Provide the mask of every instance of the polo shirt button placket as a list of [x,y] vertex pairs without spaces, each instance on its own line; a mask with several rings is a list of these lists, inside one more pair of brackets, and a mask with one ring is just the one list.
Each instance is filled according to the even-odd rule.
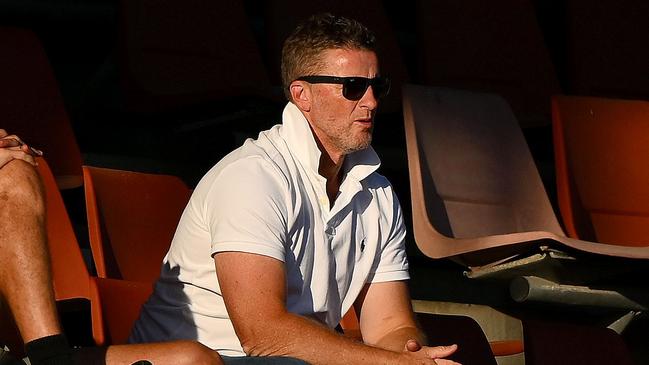
[[326,226],[325,233],[330,237],[331,237],[335,236],[336,232],[336,230],[334,226],[330,224],[327,224]]

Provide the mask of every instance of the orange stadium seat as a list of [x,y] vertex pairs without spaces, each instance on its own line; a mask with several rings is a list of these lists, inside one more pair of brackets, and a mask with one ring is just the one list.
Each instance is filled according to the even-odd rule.
[[574,96],[555,96],[552,101],[554,140],[559,207],[567,232],[570,237],[606,243],[630,246],[649,247],[649,168],[646,158],[649,154],[649,102]]
[[104,319],[105,329],[106,344],[127,344],[133,324],[139,316],[141,307],[145,302],[153,291],[153,287],[152,283],[137,282],[124,280],[101,278],[95,278],[100,295],[102,315]]
[[163,258],[168,250],[178,222],[191,194],[191,190],[176,176],[150,174],[84,166],[83,168],[90,242],[97,271],[99,277],[153,283],[158,277]]
[[46,220],[47,238],[51,262],[54,292],[57,301],[63,301],[73,299],[84,299],[90,301],[90,311],[92,323],[92,337],[97,345],[103,345],[105,341],[103,318],[99,301],[99,294],[96,283],[89,274],[62,198],[48,165],[44,159],[38,158],[38,170],[40,174],[45,188],[47,213]]

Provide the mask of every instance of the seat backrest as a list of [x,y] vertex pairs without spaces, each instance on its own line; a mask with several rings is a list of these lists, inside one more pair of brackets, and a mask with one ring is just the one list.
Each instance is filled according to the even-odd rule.
[[564,32],[565,50],[567,58],[566,73],[569,88],[568,92],[575,95],[581,95],[645,99],[649,99],[649,83],[646,76],[646,69],[649,62],[649,24],[646,20],[649,15],[649,2],[630,0],[603,0],[599,1],[579,0],[566,0],[565,19],[566,28]]
[[294,0],[271,0],[266,2],[265,17],[269,65],[271,65],[271,77],[275,78],[275,83],[280,85],[280,67],[281,51],[284,41],[295,28],[299,22],[314,14],[327,12],[352,18],[361,22],[376,34],[379,47],[379,59],[382,74],[389,76],[392,82],[390,93],[381,104],[379,111],[392,112],[398,111],[401,106],[401,96],[400,91],[402,83],[407,82],[409,76],[405,65],[395,32],[380,0],[358,0],[354,1],[338,0],[315,0],[306,2]]
[[95,278],[101,299],[102,314],[105,322],[106,342],[113,345],[123,344],[127,343],[134,323],[139,316],[141,308],[153,291],[153,287],[152,283],[133,282],[132,281],[101,278]]
[[635,364],[630,353],[621,336],[612,330],[607,328],[590,325],[582,325],[540,321],[536,320],[523,320],[525,355],[525,365],[543,365],[547,364],[566,365],[582,364],[597,365],[611,364],[630,365]]
[[150,174],[84,166],[83,170],[91,248],[99,277],[121,279],[143,282],[154,282],[158,277],[162,261],[170,245],[178,222],[191,194],[191,190],[176,176]]
[[555,153],[557,177],[557,190],[560,209],[567,233],[571,237],[605,243],[634,246],[649,246],[649,167],[645,157],[649,155],[649,102],[570,96],[554,96],[552,104]]
[[430,345],[433,346],[458,344],[458,351],[448,358],[462,364],[483,365],[497,365],[496,360],[491,350],[488,340],[477,322],[468,316],[431,314],[427,313],[417,313],[417,320],[427,338]]
[[507,0],[488,2],[478,0],[450,1],[417,0],[416,4],[417,42],[419,57],[420,78],[424,84],[495,93],[504,97],[509,103],[523,126],[550,125],[550,96],[558,92],[560,88],[556,73],[536,19],[533,5],[530,0]]
[[37,36],[29,30],[14,28],[0,28],[0,117],[2,128],[11,133],[19,135],[22,139],[34,147],[43,150],[60,188],[79,187],[82,182],[81,171],[82,161],[81,154],[70,123],[58,85],[44,50]]
[[456,238],[472,238],[500,234],[533,231],[545,231],[562,234],[530,152],[515,117],[506,102],[497,95],[446,89],[408,85],[404,89],[404,108],[415,234],[419,225],[430,225],[442,236]]
[[62,198],[50,169],[44,159],[38,158],[38,170],[42,179],[46,195],[46,207],[47,211],[46,220],[47,240],[51,262],[54,293],[57,301],[72,299],[87,299],[90,303],[93,338],[97,345],[102,345],[104,341],[104,334],[103,323],[96,285],[89,275],[71,223]]
[[264,96],[270,93],[270,83],[243,7],[243,0],[227,1],[195,0],[182,1],[166,0],[124,0],[119,2],[119,21],[120,27],[119,50],[119,71],[127,108],[132,111],[143,112],[160,112],[226,98],[255,95]]

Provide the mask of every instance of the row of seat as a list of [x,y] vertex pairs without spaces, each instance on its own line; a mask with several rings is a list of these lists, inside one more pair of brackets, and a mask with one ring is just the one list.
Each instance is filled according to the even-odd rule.
[[[567,237],[558,222],[520,128],[508,104],[500,96],[458,90],[410,85],[404,89],[404,112],[409,163],[415,238],[424,253],[432,257],[461,257],[468,265],[478,265],[496,261],[485,251],[478,257],[469,254],[498,247],[544,240],[555,241],[578,250],[610,256],[637,259],[649,259],[649,227],[647,223],[649,190],[646,186],[649,172],[644,161],[649,124],[649,102],[606,99],[587,97],[555,96],[553,100],[553,127],[560,211],[568,233]],[[507,257],[511,250],[504,249],[495,256]]]
[[[646,181],[646,173],[632,157],[642,155],[643,142],[642,123],[645,103],[641,102],[565,97],[555,97],[553,105],[559,200],[563,220],[570,237],[618,245],[647,246],[643,214],[646,197],[641,185]],[[45,56],[34,35],[26,30],[6,29],[0,32],[4,44],[15,44],[2,62],[6,63],[2,69],[17,87],[3,99],[4,127],[19,134],[46,152],[60,187],[80,186],[81,182],[81,156],[55,82]],[[475,185],[470,186],[458,179],[446,182],[451,190],[464,189],[471,195],[480,194],[481,188],[494,189],[495,193],[512,192],[524,185],[536,193],[520,192],[511,196],[535,208],[531,212],[542,221],[541,225],[525,216],[531,209],[521,210],[521,215],[506,215],[506,209],[484,206],[479,208],[469,203],[485,198],[469,196],[445,205],[454,207],[444,214],[458,214],[466,218],[473,214],[476,221],[489,228],[474,232],[479,235],[528,230],[532,227],[563,236],[555,218],[545,218],[553,214],[536,176],[534,184],[520,184],[535,175],[530,170],[531,158],[515,152],[525,150],[523,138],[498,134],[497,128],[478,133],[489,124],[473,122],[472,131],[479,136],[485,152],[472,160],[494,158],[500,165],[490,167],[484,178],[496,178],[491,181],[473,180]],[[469,151],[476,150],[477,143],[471,148],[457,148],[461,143],[451,144],[443,138],[426,145],[433,155],[452,155],[461,166]],[[508,119],[508,129],[517,126],[516,119],[503,105],[499,106],[500,114],[485,114],[483,109],[490,107],[488,102],[482,109],[474,108],[473,120],[492,119],[500,123]],[[512,142],[505,144],[513,149],[510,154],[520,158],[517,162],[497,158],[493,153],[504,153],[498,139],[503,137],[507,140],[517,140],[516,148]],[[601,253],[639,258],[645,255],[642,248],[622,250],[618,248],[607,248]],[[450,247],[454,251],[445,256],[454,256],[474,250],[470,245],[456,243],[437,247]],[[621,119],[621,113],[629,114],[632,109],[637,116],[626,117],[626,123],[617,123],[617,133],[611,134],[607,128],[612,125],[608,120],[612,118]],[[450,126],[446,119],[441,118],[433,133],[423,131],[426,138]],[[460,97],[455,108],[484,102]],[[454,237],[461,238],[471,233],[468,227],[454,228]],[[509,176],[510,171],[523,174],[504,185],[498,178]],[[480,212],[490,209],[494,218],[487,225]],[[35,75],[46,87],[31,87],[39,82],[21,82]],[[437,222],[437,230],[443,233],[449,230],[449,222]],[[436,173],[450,179],[448,163]],[[588,244],[581,249],[588,251],[610,246]],[[456,197],[457,193],[440,191],[440,196]],[[587,135],[592,139],[580,144],[578,137]],[[529,196],[542,196],[541,201],[531,202]],[[603,145],[616,146],[616,150],[599,148]],[[444,183],[438,181],[436,189],[444,189]],[[588,134],[575,128],[587,128]],[[598,131],[599,137],[592,136],[592,131]],[[597,153],[606,151],[605,159]],[[410,152],[411,162],[417,154]],[[410,173],[417,171],[411,163]],[[416,140],[408,133],[410,142]],[[419,119],[426,118],[427,110]],[[481,162],[478,167],[489,166]],[[514,228],[502,226],[516,224]],[[406,107],[406,116],[411,112]],[[573,243],[576,248],[582,243]]]
[[[647,246],[644,222],[646,195],[642,188],[647,174],[631,156],[642,156],[643,141],[642,124],[645,103],[567,97],[555,97],[553,102],[559,200],[564,223],[570,237],[617,245]],[[501,123],[507,122],[510,129],[518,125],[515,118],[500,101],[500,114],[489,113],[489,108],[497,103],[488,102],[481,108],[473,108],[472,122],[471,131],[481,139],[469,149],[461,143],[450,144],[451,138],[442,138],[426,145],[432,156],[449,154],[458,164],[439,166],[437,174],[447,181],[436,181],[439,196],[458,200],[446,203],[446,214],[459,214],[466,221],[471,216],[484,227],[482,231],[471,232],[471,227],[453,227],[453,237],[522,231],[534,228],[564,236],[555,218],[547,219],[553,211],[532,168],[530,156],[516,152],[526,150],[522,137],[506,135],[512,131],[493,129],[491,124],[481,122],[485,118]],[[56,85],[41,47],[31,32],[17,29],[5,29],[1,34],[4,43],[15,45],[3,60],[7,64],[2,69],[18,88],[7,94],[2,110],[7,112],[2,126],[19,134],[45,151],[52,165],[60,187],[80,186],[81,156]],[[461,178],[452,179],[448,169],[461,166],[471,150],[479,153],[471,160],[480,162],[472,172],[477,172],[489,165],[480,159],[492,159],[499,163],[484,174],[486,180],[472,179],[474,185],[467,185]],[[508,210],[493,204],[479,207],[471,202],[498,198],[474,196],[486,188],[491,193],[510,194],[506,201],[515,198],[535,209],[521,209],[521,214],[507,215]],[[623,257],[644,258],[643,248],[624,249],[603,245],[572,243],[571,247]],[[622,118],[621,113],[637,109],[636,116],[626,118],[626,123],[617,123],[616,133],[612,135],[607,127],[612,125],[607,118]],[[438,246],[450,247],[452,251],[440,257],[454,256],[475,250],[469,243]],[[439,118],[434,130],[421,132],[427,139],[452,126],[446,118]],[[457,97],[455,108],[485,104],[478,98]],[[450,222],[436,222],[437,230],[449,236]],[[46,87],[30,87],[38,82],[20,82],[36,74]],[[493,219],[487,225],[480,212],[491,210]],[[511,171],[522,174],[504,184],[503,178]],[[517,161],[500,158],[492,153],[502,153],[518,157]],[[457,189],[468,191],[469,196],[459,199]],[[592,139],[580,144],[578,137],[587,135]],[[611,148],[603,149],[602,145],[617,145],[614,156]],[[426,120],[428,109],[415,118]],[[406,126],[409,122],[411,110],[406,108]],[[533,176],[535,183],[520,184]],[[503,145],[499,138],[514,141]],[[532,201],[530,196],[540,196],[542,200]],[[484,148],[482,155],[476,148],[481,144]],[[411,162],[418,154],[411,150]],[[411,175],[418,169],[411,163]],[[426,105],[429,110],[440,102]],[[575,128],[587,128],[588,134]],[[512,151],[503,151],[504,146],[511,147]],[[597,153],[606,151],[605,159]],[[530,191],[516,191],[523,186]],[[594,137],[592,131],[598,131],[600,136]],[[489,247],[502,245],[490,242]],[[21,72],[27,69],[40,72]],[[450,191],[443,191],[445,183]],[[408,133],[411,142],[416,140]]]

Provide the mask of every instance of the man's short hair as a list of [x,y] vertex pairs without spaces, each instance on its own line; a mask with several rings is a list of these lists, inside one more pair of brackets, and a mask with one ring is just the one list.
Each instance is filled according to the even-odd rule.
[[376,37],[371,31],[358,21],[328,13],[322,13],[310,17],[298,25],[291,35],[285,40],[282,51],[281,68],[283,86],[286,97],[291,100],[289,88],[290,83],[299,77],[313,75],[319,72],[324,66],[322,58],[322,52],[329,49],[357,49],[377,52]]

